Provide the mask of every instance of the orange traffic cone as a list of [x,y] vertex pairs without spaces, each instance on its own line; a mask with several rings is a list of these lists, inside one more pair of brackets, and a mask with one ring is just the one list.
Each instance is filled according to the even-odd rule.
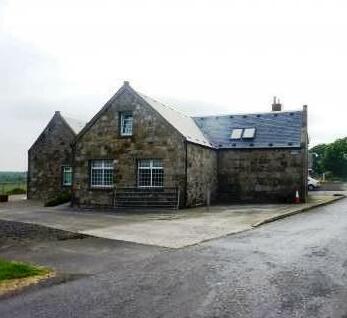
[[299,191],[297,189],[296,191],[295,197],[295,201],[296,205],[298,203],[300,203]]

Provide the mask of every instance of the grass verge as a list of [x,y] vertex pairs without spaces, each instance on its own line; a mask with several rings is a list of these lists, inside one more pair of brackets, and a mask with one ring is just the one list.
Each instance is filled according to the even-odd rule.
[[27,277],[41,275],[46,274],[50,271],[48,269],[34,266],[27,264],[19,262],[9,261],[2,259],[0,259],[0,282],[6,280],[10,279],[23,278]]
[[38,282],[43,279],[53,276],[54,274],[50,269],[31,265],[20,262],[12,261],[5,260],[0,258],[0,296],[10,291],[13,291],[24,287]]

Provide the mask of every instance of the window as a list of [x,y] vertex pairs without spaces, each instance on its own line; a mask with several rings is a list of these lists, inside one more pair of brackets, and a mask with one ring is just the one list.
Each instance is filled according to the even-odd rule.
[[62,185],[65,186],[71,186],[72,184],[72,167],[68,165],[66,165],[62,167]]
[[256,129],[254,128],[246,128],[245,130],[244,128],[243,136],[241,137],[246,138],[253,138],[255,137],[255,133]]
[[232,139],[241,139],[243,129],[234,129],[233,128],[232,133],[230,137]]
[[120,115],[121,126],[120,135],[123,136],[132,136],[133,130],[133,116],[132,112],[121,112]]
[[154,159],[156,160],[139,160],[138,163],[138,186],[141,187],[163,187],[164,179],[164,172],[161,160]]
[[250,139],[255,137],[256,128],[244,128],[246,129],[240,128],[236,128],[238,129],[233,129],[231,134],[230,139],[241,139],[241,137],[245,139]]
[[92,160],[91,163],[90,179],[90,183],[91,187],[96,188],[108,188],[113,187],[113,160]]

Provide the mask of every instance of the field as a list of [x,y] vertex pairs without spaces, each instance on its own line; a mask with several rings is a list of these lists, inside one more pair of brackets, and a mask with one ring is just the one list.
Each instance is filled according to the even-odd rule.
[[0,183],[0,194],[10,194],[8,195],[15,194],[25,194],[27,186],[26,183]]
[[26,193],[26,172],[1,172],[0,170],[0,194],[19,194]]

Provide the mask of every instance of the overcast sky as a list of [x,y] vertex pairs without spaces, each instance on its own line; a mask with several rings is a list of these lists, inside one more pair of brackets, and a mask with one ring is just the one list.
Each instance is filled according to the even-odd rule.
[[270,111],[273,95],[279,96],[285,109],[298,109],[307,103],[309,114],[309,130],[311,145],[330,141],[347,135],[346,113],[347,99],[346,89],[347,85],[347,2],[332,0],[229,0],[225,1],[157,0],[98,1],[78,0],[0,0],[0,170],[26,170],[27,163],[26,152],[57,109],[72,117],[89,120],[127,79],[136,90],[165,101],[188,114],[237,113]]

